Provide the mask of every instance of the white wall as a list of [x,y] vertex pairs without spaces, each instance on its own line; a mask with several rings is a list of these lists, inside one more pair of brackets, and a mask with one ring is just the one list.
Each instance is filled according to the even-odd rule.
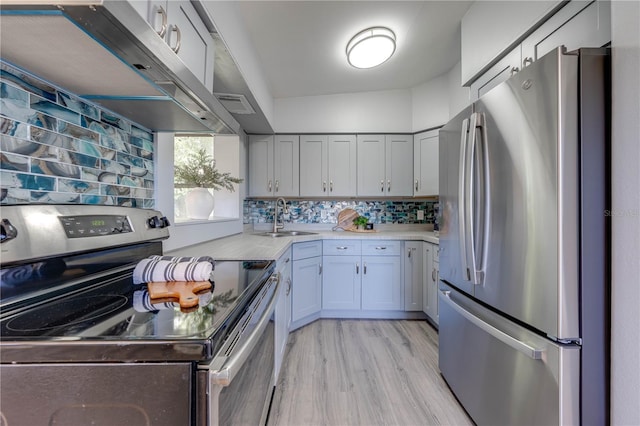
[[275,120],[274,131],[278,133],[325,133],[330,132],[349,133],[364,132],[396,133],[412,132],[411,95],[410,90],[394,90],[315,96],[275,99]]
[[640,173],[637,168],[640,163],[640,65],[640,1],[613,1],[611,5],[612,19],[613,76],[612,113],[613,117],[612,130],[612,279],[612,408],[611,425],[640,425],[640,419]]
[[411,89],[412,99],[412,131],[416,132],[427,129],[443,125],[449,120],[449,83],[447,73],[438,77]]
[[449,119],[453,117],[470,104],[470,89],[466,87],[461,87],[461,62],[458,62],[448,73],[448,91],[449,113]]

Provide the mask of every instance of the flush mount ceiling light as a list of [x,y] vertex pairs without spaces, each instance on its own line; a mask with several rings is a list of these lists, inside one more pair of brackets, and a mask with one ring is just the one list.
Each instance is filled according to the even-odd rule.
[[346,53],[349,64],[356,68],[362,69],[375,67],[387,61],[394,53],[396,46],[396,38],[394,32],[387,28],[383,27],[373,27],[363,30],[354,36],[347,45]]

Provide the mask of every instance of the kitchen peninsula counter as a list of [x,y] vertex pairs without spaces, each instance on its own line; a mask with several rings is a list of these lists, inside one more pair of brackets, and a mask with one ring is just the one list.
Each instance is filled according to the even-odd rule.
[[166,255],[183,256],[210,256],[217,260],[276,260],[294,243],[309,241],[347,239],[360,239],[414,241],[423,241],[438,244],[439,240],[437,234],[431,231],[384,231],[369,233],[364,233],[341,231],[315,231],[310,229],[307,231],[319,232],[313,235],[288,236],[275,238],[267,236],[255,235],[265,231],[254,230],[182,248],[167,252]]

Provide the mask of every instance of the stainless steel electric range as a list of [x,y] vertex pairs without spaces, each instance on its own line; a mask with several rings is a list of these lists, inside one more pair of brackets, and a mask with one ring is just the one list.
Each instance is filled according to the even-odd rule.
[[[199,295],[199,308],[185,313],[174,302],[151,303],[146,286],[133,284],[132,273],[136,263],[148,256],[162,254],[162,240],[168,238],[168,220],[157,211],[121,207],[77,205],[22,205],[1,207],[0,336],[0,424],[131,425],[196,425],[265,421],[273,383],[273,311],[279,282],[272,261],[234,261],[216,262],[210,278],[212,290]],[[255,400],[240,407],[232,401]]]

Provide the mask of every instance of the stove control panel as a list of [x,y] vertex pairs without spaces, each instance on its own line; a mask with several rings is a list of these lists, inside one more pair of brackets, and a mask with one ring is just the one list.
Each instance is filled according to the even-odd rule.
[[68,238],[80,238],[120,234],[134,232],[127,216],[121,215],[77,215],[75,216],[60,216],[59,218],[62,224]]

